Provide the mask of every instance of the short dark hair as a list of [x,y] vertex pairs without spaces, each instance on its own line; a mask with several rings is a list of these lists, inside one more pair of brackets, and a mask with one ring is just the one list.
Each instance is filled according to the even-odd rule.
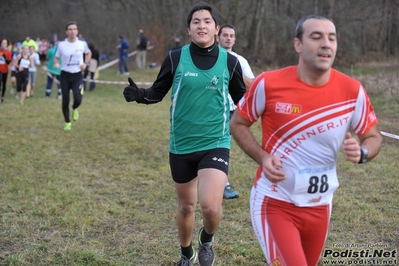
[[334,21],[329,17],[325,15],[321,14],[311,14],[301,18],[297,23],[295,31],[295,38],[297,38],[300,40],[302,40],[303,32],[303,24],[306,20],[311,19],[326,19],[334,23]]
[[69,21],[71,22],[68,22],[66,26],[66,31],[70,25],[76,25],[77,27],[77,22],[73,21]]
[[216,11],[212,6],[205,2],[201,2],[194,5],[189,12],[188,16],[187,17],[187,26],[190,27],[190,25],[192,18],[194,12],[201,10],[208,10],[210,13],[212,17],[215,22],[216,26],[219,25],[219,17]]
[[218,33],[218,36],[220,36],[222,32],[222,29],[227,28],[233,29],[236,33],[236,28],[231,24],[225,24],[221,26]]

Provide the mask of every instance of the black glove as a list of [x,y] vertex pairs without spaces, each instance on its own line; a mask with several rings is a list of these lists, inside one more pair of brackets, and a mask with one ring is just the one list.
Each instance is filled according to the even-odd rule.
[[129,82],[129,86],[125,87],[123,93],[126,101],[128,102],[135,101],[139,103],[143,100],[144,96],[144,89],[141,89],[137,87],[137,86],[129,76],[128,80]]

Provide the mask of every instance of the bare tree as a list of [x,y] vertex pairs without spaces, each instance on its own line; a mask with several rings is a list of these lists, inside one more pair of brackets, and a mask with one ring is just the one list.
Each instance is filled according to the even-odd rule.
[[[249,59],[250,64],[259,63],[271,66],[282,66],[295,63],[297,56],[293,49],[294,27],[299,18],[310,13],[323,13],[332,17],[337,27],[339,46],[336,64],[351,64],[375,54],[382,56],[394,55],[399,45],[399,0],[364,0],[360,1],[346,0],[305,0],[301,1],[287,0],[208,0],[216,8],[220,16],[222,24],[231,22],[237,29],[237,42],[234,49]],[[53,33],[58,33],[61,39],[65,36],[65,26],[68,21],[77,21],[80,31],[88,41],[94,42],[100,51],[116,56],[117,37],[122,34],[131,44],[134,50],[138,29],[143,28],[154,47],[150,60],[161,62],[173,43],[173,37],[178,36],[182,38],[184,43],[188,43],[190,39],[187,33],[186,17],[189,9],[197,0],[65,0],[50,1],[14,0],[12,1],[3,1],[0,22],[3,36],[15,42],[23,39],[28,35],[33,38],[42,37],[50,39]]]

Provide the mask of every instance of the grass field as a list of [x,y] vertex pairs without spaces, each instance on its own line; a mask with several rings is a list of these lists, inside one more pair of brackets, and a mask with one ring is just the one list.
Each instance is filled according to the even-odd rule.
[[[34,97],[27,99],[22,107],[7,91],[5,103],[0,106],[0,265],[175,265],[179,255],[179,244],[175,222],[176,198],[168,164],[169,110],[170,100],[168,96],[160,104],[148,106],[125,102],[122,93],[124,85],[97,84],[95,92],[85,92],[78,122],[73,122],[71,132],[65,132],[60,100],[55,99],[56,93],[54,87],[51,100],[44,98],[46,73],[39,72]],[[379,248],[385,251],[396,251],[399,246],[399,176],[398,172],[399,140],[384,137],[384,142],[380,155],[373,161],[364,165],[353,165],[340,157],[338,168],[340,186],[335,195],[330,230],[325,249],[341,253],[349,248],[354,251]],[[231,154],[230,181],[240,194],[240,199],[224,200],[224,215],[216,235],[215,248],[217,255],[216,265],[265,265],[265,260],[252,230],[249,214],[249,193],[257,165],[250,159],[233,142]],[[392,68],[378,68],[372,71],[356,71],[364,81],[370,94],[380,122],[379,129],[399,135],[398,78],[397,67],[394,73]],[[159,69],[155,68],[138,72],[130,71],[135,81],[154,81]],[[100,80],[126,81],[128,77],[115,75],[117,69],[113,67],[100,72]],[[260,139],[260,127],[257,123],[253,128],[256,137]],[[201,225],[198,207],[196,225]],[[381,260],[387,263],[395,258],[391,256]],[[326,260],[319,265],[330,265]],[[327,256],[322,259],[333,259]]]

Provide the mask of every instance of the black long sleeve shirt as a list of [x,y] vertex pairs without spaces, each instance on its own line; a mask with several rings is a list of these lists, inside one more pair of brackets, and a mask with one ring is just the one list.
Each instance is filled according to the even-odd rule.
[[[162,64],[161,68],[156,80],[150,88],[144,89],[144,98],[140,103],[151,104],[159,102],[163,99],[170,89],[172,85],[175,71],[180,59],[181,53],[181,49],[169,51]],[[229,92],[235,104],[241,99],[246,90],[242,75],[242,70],[238,59],[234,56],[228,53],[227,65],[230,73]],[[201,48],[192,42],[190,45],[190,52],[194,65],[201,70],[207,70],[213,67],[218,58],[220,48],[215,42],[212,46],[205,48]]]

